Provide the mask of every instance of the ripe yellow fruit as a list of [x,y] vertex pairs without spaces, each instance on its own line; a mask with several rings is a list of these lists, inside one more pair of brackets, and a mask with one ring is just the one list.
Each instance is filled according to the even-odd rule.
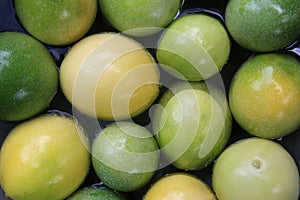
[[208,186],[201,180],[189,174],[185,173],[174,173],[162,178],[153,185],[147,192],[143,200],[217,200],[214,194]]
[[60,200],[65,198],[74,192],[78,188],[85,178],[89,168],[89,162],[90,155],[87,147],[87,140],[80,128],[76,124],[72,118],[53,115],[44,115],[22,123],[18,125],[9,133],[2,146],[0,156],[0,183],[7,196],[16,200]]
[[143,112],[150,106],[157,96],[159,92],[159,71],[157,65],[151,55],[137,42],[127,37],[120,34],[110,33],[102,33],[87,37],[76,44],[69,52],[61,65],[60,78],[62,89],[67,99],[80,111],[88,115],[96,117],[103,120],[115,120],[133,117]]

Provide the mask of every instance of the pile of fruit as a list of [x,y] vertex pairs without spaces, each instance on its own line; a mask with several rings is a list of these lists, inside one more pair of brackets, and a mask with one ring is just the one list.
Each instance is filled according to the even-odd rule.
[[184,200],[237,200],[246,199],[295,200],[299,199],[300,130],[300,0],[184,0],[63,0],[59,1],[43,0],[1,0],[0,8],[0,199],[27,200],[81,200],[92,199],[119,200],[128,199],[161,200],[165,199]]

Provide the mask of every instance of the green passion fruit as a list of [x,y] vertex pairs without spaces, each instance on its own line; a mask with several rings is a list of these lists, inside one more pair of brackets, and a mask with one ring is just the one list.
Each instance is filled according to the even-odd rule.
[[88,31],[92,25],[96,16],[97,12],[98,4],[97,0],[65,0],[61,1],[43,0],[16,0],[15,2],[16,12],[19,20],[26,30],[33,36],[45,43],[53,45],[67,45],[72,43],[76,41],[85,35]]
[[68,198],[68,200],[124,200],[128,199],[124,195],[113,190],[107,187],[103,186],[99,187],[89,187],[83,188],[77,191]]
[[58,88],[58,72],[53,58],[46,48],[38,41],[30,36],[22,33],[12,32],[2,32],[0,35],[0,86],[0,119],[10,121],[18,121],[27,119],[38,114],[46,109],[56,93]]
[[99,0],[100,7],[103,15],[114,28],[127,34],[137,36],[143,36],[153,34],[160,31],[170,23],[174,19],[178,12],[181,6],[182,0],[159,0],[161,1],[153,0],[125,0],[127,1],[119,0]]
[[[231,115],[227,105],[227,100],[224,108],[207,92],[204,90],[191,88],[185,88],[185,85],[181,85],[179,90],[176,89],[163,95],[161,100],[163,108],[159,107],[154,111],[153,120],[153,128],[159,147],[170,163],[180,169],[193,170],[202,169],[211,163],[221,152],[227,143],[231,132]],[[170,98],[170,93],[176,91],[172,97]],[[223,94],[223,101],[226,100]],[[197,88],[197,84],[193,87]],[[168,102],[164,99],[169,99]],[[202,84],[198,86],[201,88]]]
[[213,168],[212,185],[218,199],[223,200],[241,199],[246,200],[267,200],[298,200],[299,194],[299,173],[295,162],[290,154],[279,144],[271,140],[259,138],[250,138],[241,140],[231,145],[223,151],[216,161]]
[[198,81],[207,79],[219,72],[226,63],[230,52],[230,41],[225,28],[219,20],[205,14],[194,13],[180,16],[167,27],[160,40],[156,51],[157,60],[166,71],[177,78],[190,81]]
[[148,130],[141,126],[131,122],[117,122],[112,124],[111,124],[102,130],[95,138],[92,145],[92,162],[96,173],[100,180],[109,187],[116,190],[127,192],[136,190],[144,186],[150,181],[158,167],[159,155],[157,144],[151,133]]
[[284,0],[286,1],[278,0],[230,0],[227,5],[225,13],[225,17],[226,25],[230,34],[236,42],[245,48],[253,51],[262,52],[266,52],[275,51],[283,48],[290,44],[300,36],[300,0]]

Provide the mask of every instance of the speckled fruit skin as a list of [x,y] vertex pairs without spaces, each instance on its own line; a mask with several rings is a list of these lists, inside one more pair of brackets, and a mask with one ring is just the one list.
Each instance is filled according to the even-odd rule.
[[[231,130],[231,115],[229,110],[227,109],[225,115],[225,109],[211,96],[207,92],[200,89],[183,89],[185,86],[179,86],[180,89],[165,103],[164,99],[168,99],[170,92],[163,95],[162,100],[163,112],[156,109],[153,118],[153,128],[157,141],[162,153],[165,155],[169,162],[173,164],[176,168],[188,170],[194,170],[201,169],[209,165],[221,152],[227,143]],[[201,88],[201,83],[197,86],[195,83],[195,88],[197,87]]]
[[5,140],[1,148],[0,159],[0,180],[1,186],[9,198],[16,200],[60,200],[64,199],[73,193],[82,183],[88,172],[90,163],[90,154],[88,150],[89,145],[86,137],[82,130],[72,118],[55,115],[44,115],[32,119],[17,125],[9,134]]
[[221,22],[217,19],[204,14],[186,14],[178,18],[169,25],[163,34],[159,42],[156,53],[157,60],[167,72],[177,78],[190,81],[199,81],[207,79],[219,72],[223,68],[227,61],[230,51],[230,41],[227,33]]
[[156,142],[151,133],[144,128],[136,124],[129,122],[117,122],[119,123],[114,123],[108,126],[100,132],[94,140],[92,146],[92,162],[96,173],[99,178],[103,182],[109,187],[116,190],[127,192],[136,190],[146,185],[152,178],[158,166],[159,154],[158,148]]
[[300,36],[300,0],[230,0],[227,5],[225,13],[225,19],[228,30],[236,42],[247,49],[259,52],[264,52],[275,51],[283,48],[290,44]]
[[234,117],[241,127],[251,134],[261,137],[276,139],[291,133],[300,127],[300,63],[296,59],[289,55],[274,53],[271,54],[263,54],[252,57],[242,65],[235,75],[232,81],[229,92],[229,101],[231,110]]
[[212,182],[213,188],[219,200],[231,200],[235,199],[252,200],[298,200],[299,194],[299,173],[295,162],[289,153],[282,146],[275,142],[270,140],[259,138],[249,138],[236,142],[223,151],[223,152],[216,161],[213,169]]
[[98,4],[97,0],[66,0],[62,1],[42,0],[15,0],[16,13],[21,23],[28,32],[35,37],[41,41],[48,44],[55,45],[67,45],[72,43],[76,41],[85,35],[88,31],[93,23],[97,13]]
[[125,200],[127,199],[124,195],[113,190],[107,187],[101,186],[103,187],[98,187],[84,188],[79,190],[73,194],[72,195],[68,200]]
[[153,184],[147,192],[143,200],[216,200],[216,197],[207,184],[197,177],[187,173],[180,173],[173,173],[166,175],[168,176],[163,177]]
[[2,32],[0,35],[0,113],[0,119],[10,121],[18,121],[27,119],[38,114],[46,109],[56,93],[58,86],[58,72],[54,61],[51,55],[43,45],[33,38],[25,34],[14,32]]
[[[125,0],[127,1],[119,0],[99,0],[99,2],[102,13],[112,26],[120,31],[123,31],[127,34],[138,36],[142,36],[152,34],[159,31],[170,23],[174,19],[178,12],[181,5],[181,0],[159,0],[161,1],[153,0]],[[141,28],[146,30],[136,30]],[[154,29],[150,29],[154,27]]]

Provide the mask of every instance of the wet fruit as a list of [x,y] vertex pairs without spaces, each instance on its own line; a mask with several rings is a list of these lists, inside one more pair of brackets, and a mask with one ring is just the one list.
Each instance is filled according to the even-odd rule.
[[82,183],[88,172],[90,160],[90,155],[88,149],[88,142],[81,128],[76,124],[74,120],[68,117],[64,117],[53,115],[45,115],[30,120],[17,125],[9,134],[5,140],[1,148],[0,159],[0,183],[7,196],[16,200],[38,200],[42,199],[49,200],[60,200],[65,198],[72,194]]
[[57,91],[58,87],[58,72],[54,61],[51,55],[45,47],[40,42],[29,36],[21,33],[13,32],[0,32],[0,90],[0,119],[10,121],[18,121],[27,119],[40,113],[46,109],[49,105]]

